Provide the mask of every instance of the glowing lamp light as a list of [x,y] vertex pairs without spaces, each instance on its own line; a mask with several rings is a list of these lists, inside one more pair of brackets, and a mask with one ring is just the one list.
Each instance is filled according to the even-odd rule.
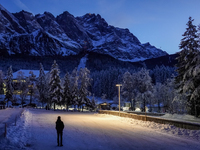
[[116,84],[116,85],[118,88],[119,100],[119,117],[120,115],[120,86],[122,86],[122,84]]

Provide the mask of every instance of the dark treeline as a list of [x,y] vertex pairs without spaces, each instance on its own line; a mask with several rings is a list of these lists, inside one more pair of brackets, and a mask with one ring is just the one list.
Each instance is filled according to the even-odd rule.
[[83,56],[83,54],[79,54],[81,55],[62,56],[42,56],[44,57],[38,56],[34,56],[16,55],[5,55],[7,56],[1,55],[0,58],[0,70],[3,70],[1,71],[6,72],[8,68],[12,65],[13,71],[13,72],[17,71],[21,69],[32,70],[39,70],[39,66],[41,62],[42,63],[44,67],[44,70],[50,71],[51,66],[55,59],[57,62],[61,69],[61,76],[65,76],[64,75],[67,71],[70,72],[76,67],[77,67],[80,61],[80,60]]
[[[170,56],[163,56],[162,58],[158,58],[150,59],[145,61],[137,62],[132,62],[120,61],[110,56],[102,54],[98,54],[93,52],[88,52],[86,67],[90,70],[90,75],[93,80],[90,87],[90,91],[96,96],[100,97],[104,94],[106,94],[106,98],[112,99],[116,96],[117,92],[116,84],[122,83],[122,79],[123,75],[126,71],[133,73],[138,71],[142,68],[150,69],[150,74],[153,83],[159,82],[163,83],[175,73],[175,69],[173,66],[175,62],[175,58],[174,55]],[[14,72],[21,69],[34,70],[39,70],[40,63],[42,63],[45,70],[50,71],[51,66],[54,60],[58,63],[60,70],[60,76],[63,78],[66,72],[72,73],[73,69],[77,67],[80,62],[80,60],[86,53],[80,53],[79,55],[63,56],[47,56],[43,57],[37,56],[26,56],[20,55],[0,56],[0,70],[3,70],[3,72],[6,72],[8,68],[12,65],[13,71]]]

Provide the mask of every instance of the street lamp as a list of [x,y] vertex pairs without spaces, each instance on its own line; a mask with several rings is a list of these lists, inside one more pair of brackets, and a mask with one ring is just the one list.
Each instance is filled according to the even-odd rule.
[[116,84],[116,85],[118,88],[119,100],[119,117],[120,115],[120,86],[122,86],[122,84]]

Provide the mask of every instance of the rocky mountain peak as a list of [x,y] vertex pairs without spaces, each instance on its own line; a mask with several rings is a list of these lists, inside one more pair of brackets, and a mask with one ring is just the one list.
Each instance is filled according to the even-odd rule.
[[74,16],[69,13],[69,12],[66,11],[64,12],[58,16],[56,18],[57,23],[60,25],[65,32],[67,36],[73,40],[78,42],[79,43],[86,38],[87,40],[87,34],[82,27],[83,26],[80,26]]
[[149,43],[141,44],[137,37],[131,33],[128,29],[124,29],[111,26],[98,14],[92,14],[88,13],[81,17],[75,17],[67,11],[64,12],[56,17],[49,12],[45,12],[42,14],[38,14],[34,16],[33,14],[26,11],[21,11],[17,13],[11,13],[4,8],[4,7],[0,5],[0,49],[8,49],[9,54],[15,54],[38,55],[42,56],[47,55],[75,55],[83,51],[92,51],[98,53],[106,54],[111,56],[117,59],[125,61],[136,61],[163,56],[168,54],[167,53],[153,46]]
[[44,30],[48,30],[49,27],[53,25],[55,21],[55,17],[50,13],[46,12],[43,13],[45,14],[37,14],[35,17],[37,21]]
[[19,24],[25,29],[27,33],[31,33],[39,29],[41,29],[41,27],[39,23],[37,21],[35,17],[32,13],[31,13],[23,10],[17,13],[13,13],[14,16],[19,20]]
[[26,32],[22,26],[20,26],[19,21],[18,19],[17,19],[1,5],[0,8],[0,19],[1,17],[0,24],[0,33],[11,34],[17,33],[21,34],[26,33]]

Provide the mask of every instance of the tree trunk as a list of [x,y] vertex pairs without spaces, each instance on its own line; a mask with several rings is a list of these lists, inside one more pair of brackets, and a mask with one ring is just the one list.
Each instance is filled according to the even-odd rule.
[[158,113],[162,112],[160,110],[160,102],[158,100]]
[[131,102],[131,109],[133,112],[133,100],[129,101]]
[[143,111],[146,112],[146,107],[145,109],[146,103],[145,98],[144,100],[144,104],[143,102],[144,106],[143,110],[144,109]]
[[132,110],[135,111],[135,99],[133,99],[132,104],[133,102],[133,106]]
[[30,105],[32,102],[32,94],[31,92],[30,99]]

